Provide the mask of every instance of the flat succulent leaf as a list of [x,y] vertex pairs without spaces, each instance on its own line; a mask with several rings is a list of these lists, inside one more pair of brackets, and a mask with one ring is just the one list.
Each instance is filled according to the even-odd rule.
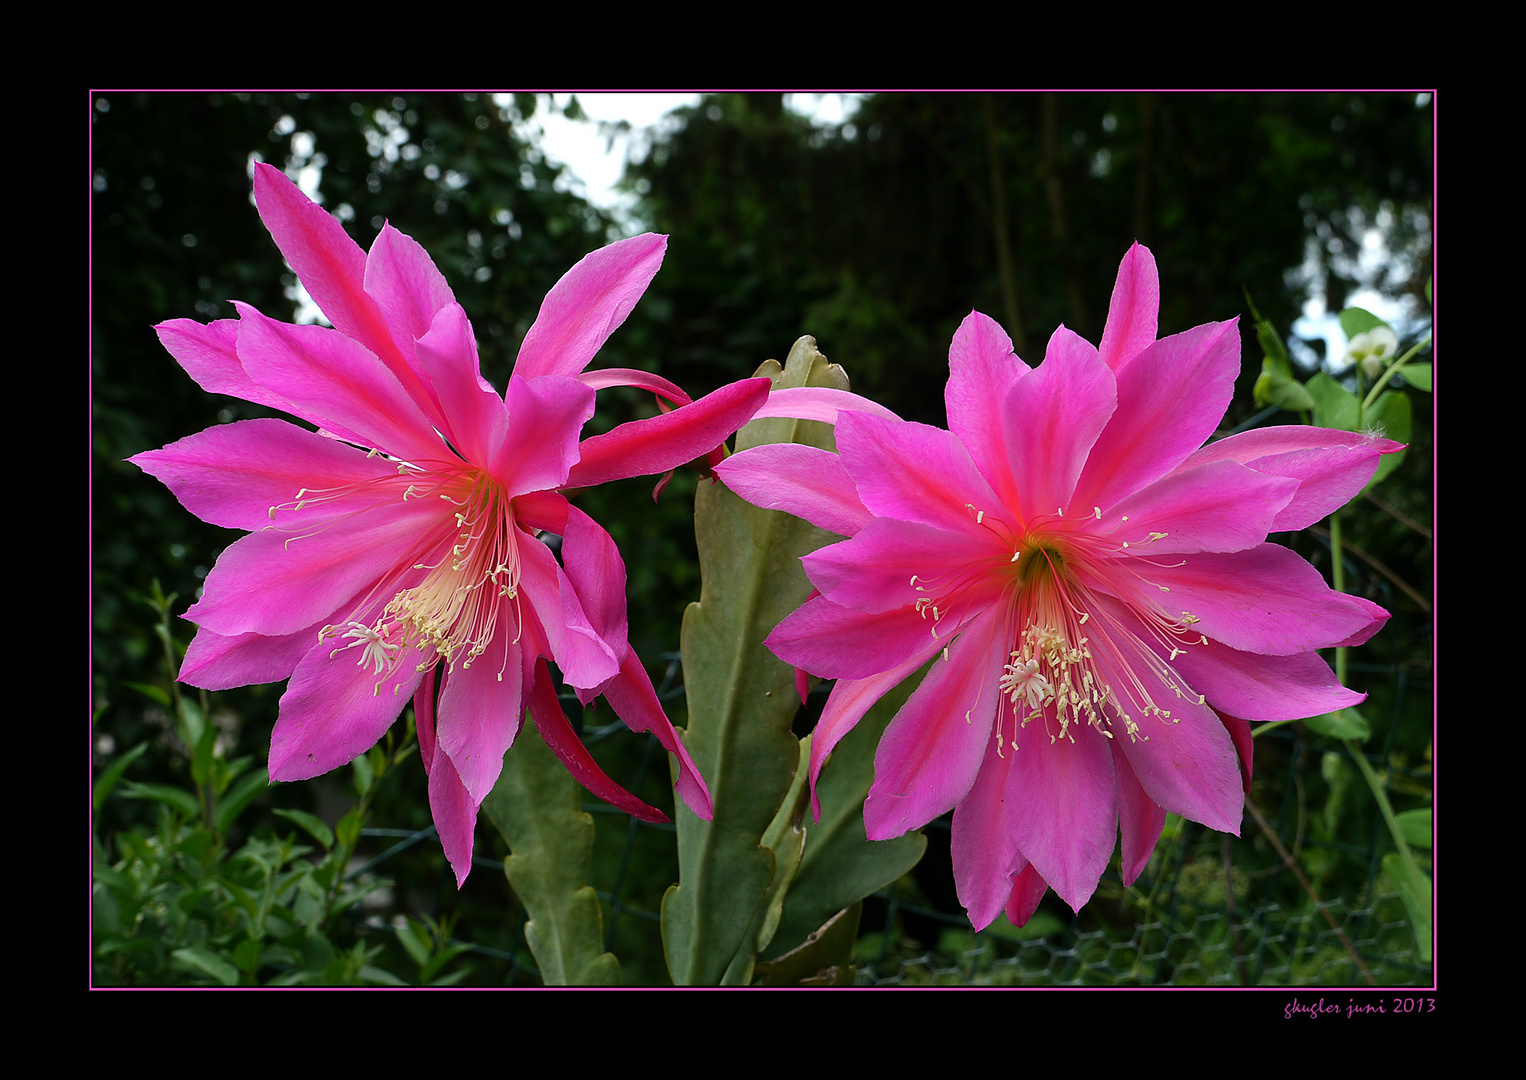
[[[799,704],[792,669],[764,647],[763,640],[781,620],[806,600],[811,590],[798,560],[836,537],[787,514],[756,508],[714,482],[701,484],[696,499],[696,529],[702,578],[701,597],[685,613],[681,641],[688,709],[686,745],[710,788],[715,808],[713,821],[703,821],[680,805],[676,811],[681,882],[667,891],[662,904],[662,930],[669,971],[676,984],[716,985],[731,970],[733,980],[749,969],[761,911],[777,868],[775,853],[762,841],[786,797],[799,764],[799,744],[789,729]],[[813,338],[803,337],[795,344],[783,369],[770,360],[756,373],[773,379],[775,388],[814,386],[847,390],[847,376],[817,352]],[[818,422],[773,418],[751,422],[737,435],[737,450],[767,443],[794,442],[834,451],[832,428]]]
[[534,724],[524,724],[506,756],[499,779],[482,808],[509,845],[511,854],[504,862],[509,881],[530,915],[525,927],[526,939],[547,985],[619,985],[619,961],[603,947],[602,912],[594,889],[586,883],[594,841],[594,819],[581,809],[582,789],[539,735]]

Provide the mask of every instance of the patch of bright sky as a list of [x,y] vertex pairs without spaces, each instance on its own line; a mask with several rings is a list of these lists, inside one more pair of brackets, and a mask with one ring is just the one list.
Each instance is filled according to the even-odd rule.
[[[537,109],[534,116],[520,126],[520,133],[540,148],[548,160],[566,166],[569,186],[597,206],[610,211],[626,233],[634,235],[644,227],[635,215],[635,196],[615,190],[628,157],[643,157],[650,142],[649,129],[661,130],[667,117],[676,109],[697,104],[702,95],[673,93],[577,93],[577,100],[588,120],[569,120],[563,113],[572,93],[553,94],[556,109]],[[861,94],[798,94],[785,94],[785,107],[822,125],[841,123],[854,109]]]

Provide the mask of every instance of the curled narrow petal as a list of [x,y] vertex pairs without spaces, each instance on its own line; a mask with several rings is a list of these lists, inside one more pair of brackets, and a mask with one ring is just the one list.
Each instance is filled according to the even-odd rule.
[[836,423],[842,413],[863,413],[889,420],[900,420],[898,416],[882,405],[848,391],[822,387],[793,387],[774,390],[755,414],[753,418],[790,418]]
[[618,716],[635,732],[650,731],[664,748],[675,756],[679,768],[674,788],[687,807],[702,820],[713,820],[713,806],[708,788],[672,723],[665,714],[644,668],[633,652],[628,652],[617,675],[604,688],[604,695]]
[[576,376],[584,370],[610,334],[623,323],[661,266],[668,238],[655,234],[645,234],[604,247],[586,256],[564,275],[546,296],[539,313],[522,345],[514,369],[522,379],[543,375]]
[[671,820],[659,810],[644,803],[610,779],[598,765],[573,729],[557,698],[545,662],[537,664],[533,686],[527,696],[529,713],[544,741],[579,783],[596,796],[628,814],[649,822],[666,822]]
[[730,456],[714,468],[717,476],[733,491],[758,507],[788,512],[828,531],[851,537],[873,517],[858,498],[857,488],[836,454],[800,443],[763,444]]
[[594,436],[581,443],[581,458],[567,477],[567,486],[582,487],[633,476],[659,474],[707,454],[748,421],[768,396],[770,380],[757,378],[732,383],[696,401],[656,417],[627,422],[602,435]]

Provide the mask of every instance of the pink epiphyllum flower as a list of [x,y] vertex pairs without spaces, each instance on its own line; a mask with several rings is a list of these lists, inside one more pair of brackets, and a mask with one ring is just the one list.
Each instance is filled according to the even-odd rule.
[[[610,245],[583,258],[547,295],[502,398],[481,376],[473,331],[440,272],[417,242],[385,224],[368,254],[277,169],[259,164],[253,183],[260,217],[335,329],[279,323],[240,303],[239,318],[205,325],[179,319],[156,327],[163,344],[202,387],[280,409],[319,427],[317,432],[260,418],[217,427],[130,459],[169,486],[188,509],[213,524],[251,531],[224,551],[187,618],[199,625],[180,675],[188,684],[213,690],[290,678],[272,738],[269,767],[273,781],[304,780],[343,765],[375,744],[413,695],[433,815],[459,885],[469,873],[476,812],[495,782],[527,708],[543,737],[585,787],[625,811],[652,821],[667,818],[614,784],[595,764],[558,705],[547,661],[552,659],[585,704],[601,692],[632,729],[652,732],[679,760],[677,792],[697,815],[711,817],[710,796],[627,641],[624,566],[610,537],[557,490],[663,471],[715,450],[767,398],[768,379],[743,380],[694,403],[670,382],[641,372],[583,369],[635,305],[661,264],[667,239],[649,234]],[[621,383],[650,389],[681,407],[580,442],[598,388]],[[562,563],[537,536],[562,536]]]
[[[1236,321],[1209,324],[1157,341],[1158,279],[1152,254],[1137,243],[1122,262],[1100,350],[1062,327],[1051,337],[1043,365],[1029,369],[995,321],[972,312],[951,345],[947,432],[837,401],[837,455],[799,446],[763,446],[735,455],[716,469],[725,483],[751,502],[788,511],[849,538],[802,560],[818,595],[778,625],[767,643],[782,660],[836,681],[812,741],[810,776],[813,786],[828,754],[880,696],[931,660],[931,669],[882,736],[864,813],[869,839],[895,838],[953,808],[952,849],[959,895],[977,929],[1003,910],[1021,926],[1050,886],[1075,910],[1090,898],[1121,834],[1123,880],[1131,884],[1146,866],[1168,812],[1238,835],[1250,765],[1249,722],[1302,718],[1353,705],[1365,697],[1341,687],[1315,649],[1364,642],[1388,616],[1366,600],[1333,592],[1310,565],[1266,536],[1310,525],[1355,496],[1396,442],[1307,426],[1252,431],[1203,446],[1229,406],[1240,359]],[[802,401],[791,410],[771,400],[757,415],[822,413],[822,403]]]

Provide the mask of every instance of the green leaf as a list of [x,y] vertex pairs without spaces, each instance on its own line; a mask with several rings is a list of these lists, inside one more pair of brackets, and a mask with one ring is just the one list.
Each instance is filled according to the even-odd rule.
[[171,707],[172,701],[170,694],[163,688],[156,685],[133,682],[124,682],[125,685],[142,693],[166,708]]
[[1428,850],[1432,848],[1433,838],[1433,820],[1431,808],[1426,807],[1396,813],[1395,817],[1405,842],[1411,845]]
[[181,788],[165,784],[146,784],[128,780],[124,786],[124,794],[129,798],[149,800],[160,803],[169,807],[184,819],[189,820],[195,819],[199,813],[199,805],[195,795]]
[[1431,881],[1414,863],[1398,852],[1391,852],[1382,858],[1383,870],[1395,884],[1414,933],[1421,963],[1429,964],[1432,959],[1432,894]]
[[1254,398],[1259,406],[1274,405],[1291,412],[1307,412],[1315,409],[1315,401],[1306,388],[1292,377],[1291,371],[1285,363],[1279,367],[1269,357],[1264,359],[1262,371],[1253,388]]
[[860,923],[862,904],[857,903],[842,910],[813,932],[796,948],[774,960],[757,964],[763,986],[853,986],[855,969],[849,962]]
[[268,775],[263,768],[259,771],[244,776],[218,804],[214,822],[218,832],[223,835],[235,824],[238,818],[250,804],[269,787]]
[[[787,514],[753,507],[718,483],[702,483],[697,493],[695,519],[702,580],[701,597],[685,611],[681,641],[689,717],[685,743],[709,787],[715,807],[714,820],[702,821],[681,805],[676,812],[681,880],[663,898],[661,919],[665,954],[672,979],[679,985],[715,985],[756,942],[747,935],[775,877],[776,857],[762,841],[791,787],[801,751],[790,727],[799,705],[792,670],[762,645],[769,632],[810,595],[799,558],[834,539],[829,534]],[[769,360],[756,373],[773,378],[775,387],[822,386],[847,389],[847,376],[818,352],[812,338],[797,340],[783,369]],[[750,423],[737,435],[737,448],[792,441],[835,450],[831,426],[813,422],[768,418]]]
[[507,878],[531,917],[525,926],[526,939],[547,985],[619,985],[621,972],[617,958],[603,948],[602,913],[597,895],[587,881],[595,834],[593,818],[581,809],[582,789],[541,738],[534,725],[525,723],[507,754],[498,780],[482,807],[507,842],[512,854],[504,861]]
[[1355,708],[1348,708],[1306,719],[1304,722],[1309,728],[1317,733],[1344,740],[1353,739],[1359,742],[1365,742],[1371,736],[1371,727]]
[[147,751],[149,743],[140,744],[127,753],[121,756],[105,769],[100,779],[96,784],[93,791],[93,808],[99,811],[127,768]]
[[1315,401],[1313,426],[1349,431],[1357,430],[1359,406],[1357,398],[1325,373],[1319,372],[1306,383],[1306,389]]
[[353,850],[358,840],[362,826],[362,818],[358,807],[354,807],[346,813],[336,825],[335,832],[336,839],[347,849]]
[[317,816],[305,811],[284,809],[276,809],[273,813],[298,825],[316,839],[326,851],[332,848],[335,839],[333,831]]
[[239,971],[234,965],[216,953],[196,948],[181,948],[173,951],[171,955],[176,967],[210,976],[225,986],[237,986],[239,979]]
[[1432,392],[1432,365],[1428,363],[1412,363],[1401,365],[1397,370],[1409,385],[1419,390],[1427,392]]
[[1339,314],[1339,320],[1342,330],[1348,339],[1379,326],[1388,327],[1386,322],[1372,313],[1360,307],[1348,307]]

